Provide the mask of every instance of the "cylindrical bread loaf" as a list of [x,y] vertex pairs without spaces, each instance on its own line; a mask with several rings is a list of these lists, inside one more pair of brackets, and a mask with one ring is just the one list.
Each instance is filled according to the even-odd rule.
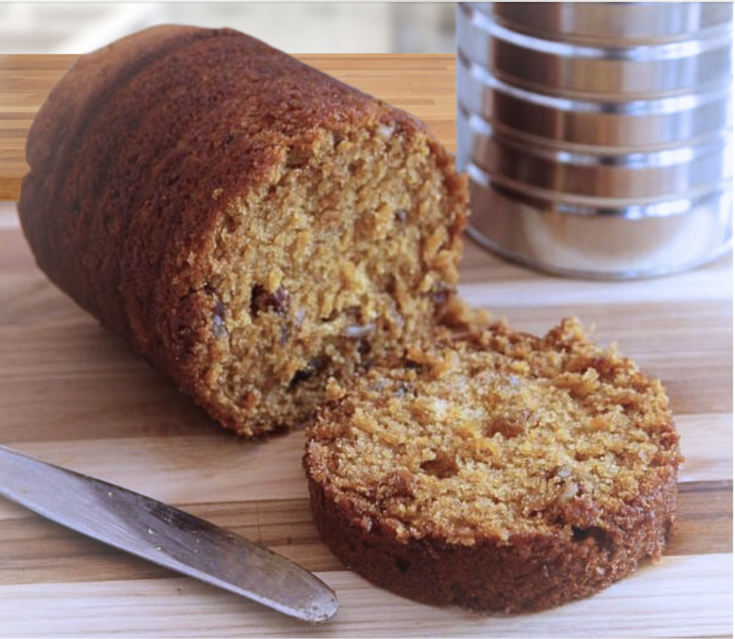
[[164,26],[142,31],[78,59],[53,90],[33,124],[26,147],[30,171],[24,180],[18,208],[23,229],[39,265],[52,281],[162,371],[223,425],[247,436],[296,425],[312,414],[329,376],[345,376],[422,335],[453,303],[466,209],[466,183],[455,171],[453,159],[419,120],[342,83],[253,38],[233,30]]

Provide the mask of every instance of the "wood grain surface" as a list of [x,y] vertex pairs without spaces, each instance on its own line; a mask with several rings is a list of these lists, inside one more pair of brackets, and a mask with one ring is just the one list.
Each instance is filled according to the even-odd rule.
[[[460,288],[468,300],[510,320],[519,329],[543,333],[564,315],[577,314],[603,344],[614,340],[651,375],[662,378],[671,395],[686,461],[680,473],[678,532],[661,561],[645,563],[635,574],[592,598],[534,615],[488,617],[416,604],[376,588],[344,568],[320,542],[309,513],[306,486],[300,464],[304,437],[300,431],[259,442],[241,441],[220,430],[174,388],[50,284],[36,268],[21,234],[12,202],[0,206],[0,442],[21,451],[135,489],[209,519],[287,555],[317,573],[337,591],[341,605],[337,618],[323,626],[303,625],[254,604],[125,555],[52,524],[7,501],[0,501],[0,636],[648,636],[713,637],[733,634],[732,493],[733,460],[732,263],[730,257],[680,275],[630,282],[588,282],[548,277],[503,261],[468,241]],[[455,147],[454,55],[307,55],[302,60],[421,117],[451,150]],[[74,60],[75,56],[0,56],[0,198],[15,199],[25,167],[23,151],[27,129],[53,84]]]

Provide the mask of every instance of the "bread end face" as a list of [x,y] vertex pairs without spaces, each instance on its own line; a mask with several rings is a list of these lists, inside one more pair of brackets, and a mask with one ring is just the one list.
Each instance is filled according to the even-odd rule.
[[209,348],[197,378],[210,380],[207,395],[227,426],[244,436],[305,423],[324,396],[327,379],[354,376],[388,353],[402,353],[411,342],[428,333],[455,292],[466,211],[466,190],[431,147],[432,141],[423,130],[376,118],[353,127],[318,129],[280,149],[267,179],[228,201],[213,227],[209,251],[204,252],[208,276],[199,298],[209,317]]

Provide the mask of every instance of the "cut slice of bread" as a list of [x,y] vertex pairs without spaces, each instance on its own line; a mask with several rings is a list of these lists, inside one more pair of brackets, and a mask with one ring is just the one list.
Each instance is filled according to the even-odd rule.
[[569,319],[542,338],[510,331],[504,324],[495,324],[488,330],[454,338],[433,348],[415,349],[406,359],[371,369],[345,387],[333,381],[329,389],[331,402],[323,407],[310,430],[304,459],[315,520],[325,542],[343,562],[372,581],[399,594],[431,604],[453,604],[488,611],[516,612],[542,609],[597,592],[634,570],[644,557],[659,557],[675,519],[676,479],[680,456],[668,400],[660,383],[646,378],[631,360],[620,357],[614,349],[600,350],[587,339],[576,320]]

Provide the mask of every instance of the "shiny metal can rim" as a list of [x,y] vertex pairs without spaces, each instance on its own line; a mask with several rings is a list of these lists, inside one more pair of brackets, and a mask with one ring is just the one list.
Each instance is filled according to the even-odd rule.
[[535,52],[579,59],[600,59],[643,62],[648,61],[671,60],[696,56],[713,49],[729,46],[733,40],[731,28],[717,34],[713,37],[661,43],[643,46],[632,46],[627,43],[616,46],[604,45],[585,45],[569,42],[550,40],[516,31],[497,22],[489,15],[472,8],[472,3],[458,3],[460,13],[464,14],[470,21],[471,26],[480,30],[489,37],[507,42]]
[[613,100],[614,95],[599,95],[583,98],[541,93],[525,87],[513,85],[490,73],[487,68],[469,58],[459,42],[457,52],[458,63],[470,72],[473,80],[477,80],[482,86],[505,93],[525,102],[542,105],[562,111],[599,113],[604,115],[617,114],[634,116],[668,114],[689,110],[731,96],[732,92],[732,83],[709,86],[678,95],[668,95],[651,99]]
[[610,272],[568,268],[533,259],[504,248],[487,237],[471,223],[466,230],[468,236],[485,248],[512,262],[552,275],[569,278],[578,278],[602,281],[611,281],[652,278],[675,274],[703,266],[732,252],[733,248],[733,239],[731,238],[716,251],[689,262],[673,265],[663,265],[657,268],[647,269],[632,269]]
[[712,197],[718,197],[732,190],[732,179],[723,180],[711,187],[692,191],[686,194],[673,197],[669,195],[646,201],[640,198],[569,197],[565,193],[537,188],[529,189],[528,185],[490,175],[483,169],[471,161],[460,161],[460,168],[467,172],[471,182],[485,189],[493,188],[517,200],[539,209],[580,217],[616,217],[629,220],[670,217],[687,214],[694,207]]
[[[716,157],[703,156],[698,162],[683,170],[675,166],[670,170],[614,169],[600,171],[599,167],[584,167],[559,164],[536,157],[509,155],[509,150],[495,145],[493,139],[484,154],[474,151],[471,160],[475,166],[492,177],[493,181],[544,199],[560,199],[573,204],[588,205],[592,202],[609,203],[626,201],[630,204],[658,202],[667,197],[691,197],[695,194],[716,190],[721,183],[731,181],[731,174],[722,175],[722,154]],[[503,160],[497,160],[497,153],[505,154]]]
[[524,154],[573,166],[591,166],[639,169],[650,169],[665,168],[690,163],[698,158],[732,146],[733,133],[731,129],[718,130],[713,133],[671,148],[655,148],[648,151],[622,149],[614,152],[608,147],[587,146],[574,148],[552,141],[544,144],[532,145],[525,139],[514,135],[515,130],[507,128],[500,132],[491,123],[469,110],[460,101],[458,114],[463,115],[474,135],[473,141],[496,139],[506,146]]
[[[616,153],[626,151],[633,152],[637,149],[646,151],[678,147],[725,129],[732,129],[732,94],[728,89],[707,95],[713,99],[688,102],[691,108],[665,113],[643,112],[630,115],[598,103],[599,110],[559,110],[545,102],[526,100],[514,91],[506,93],[502,87],[496,89],[480,83],[476,77],[470,76],[470,70],[460,63],[457,69],[457,90],[458,108],[482,120],[488,126],[515,132],[519,136],[537,143],[553,145],[573,150]],[[487,126],[479,125],[477,130],[485,130]]]
[[490,180],[543,199],[559,199],[578,205],[616,205],[657,202],[665,199],[687,197],[716,189],[720,183],[732,181],[732,134],[729,132],[709,138],[709,145],[669,150],[665,153],[635,154],[612,156],[572,153],[561,149],[529,143],[504,132],[486,136],[473,133],[465,116],[460,109],[457,120],[458,140],[457,158],[460,169],[471,163],[473,172],[488,176],[484,181]]
[[690,55],[670,56],[646,54],[633,57],[632,49],[654,49],[655,47],[622,47],[619,55],[606,55],[603,50],[586,56],[567,43],[557,43],[538,40],[532,48],[518,41],[526,36],[496,29],[491,33],[483,31],[473,20],[458,10],[457,41],[465,57],[507,83],[534,91],[567,97],[587,99],[602,95],[613,101],[626,101],[684,94],[719,86],[732,76],[732,37],[722,38],[696,48],[692,42],[677,43],[679,47],[690,46]]
[[544,2],[518,3],[504,2],[479,2],[472,4],[474,9],[491,17],[509,28],[547,39],[560,39],[596,43],[611,40],[618,43],[639,44],[678,39],[689,39],[692,33],[707,33],[727,26],[732,22],[732,2],[598,2],[594,3]]
[[571,216],[533,206],[497,189],[481,190],[471,188],[471,214],[469,234],[485,246],[515,261],[556,274],[597,279],[618,279],[653,276],[687,269],[709,261],[731,250],[733,233],[732,222],[732,190],[727,190],[695,203],[686,215],[632,220],[610,217],[600,218]]

